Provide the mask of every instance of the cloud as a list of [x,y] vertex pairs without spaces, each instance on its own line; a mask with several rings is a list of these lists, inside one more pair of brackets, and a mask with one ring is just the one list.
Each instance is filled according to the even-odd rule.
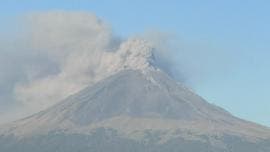
[[153,52],[153,46],[145,40],[137,38],[130,38],[125,40],[121,40],[113,35],[107,24],[98,19],[95,15],[83,12],[64,12],[59,11],[52,12],[33,14],[26,16],[30,28],[29,45],[34,53],[47,59],[47,63],[51,68],[40,67],[35,65],[26,70],[27,80],[20,83],[15,86],[15,92],[16,100],[32,109],[39,110],[46,108],[60,101],[66,97],[77,92],[85,87],[94,83],[124,68],[142,68],[147,67]]
[[154,64],[183,83],[195,82],[211,70],[216,69],[212,65],[215,60],[207,56],[208,54],[215,55],[213,52],[208,52],[204,49],[198,47],[188,48],[186,44],[180,43],[167,34],[159,32],[151,32],[145,33],[139,36],[128,38],[119,38],[111,30],[109,25],[91,13],[85,12],[51,11],[47,12],[33,13],[25,15],[22,19],[24,28],[9,41],[0,40],[1,44],[0,59],[0,91],[1,105],[8,105],[6,101],[10,101],[10,107],[17,107],[9,111],[10,114],[9,119],[14,118],[20,115],[30,114],[46,108],[77,92],[85,87],[94,83],[125,68],[141,69],[149,66],[149,64]]

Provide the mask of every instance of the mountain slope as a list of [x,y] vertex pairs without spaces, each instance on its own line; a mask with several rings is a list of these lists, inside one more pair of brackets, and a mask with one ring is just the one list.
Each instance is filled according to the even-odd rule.
[[29,117],[4,126],[0,130],[0,151],[26,151],[33,150],[38,152],[53,151],[67,152],[72,151],[134,151],[138,152],[159,151],[182,151],[189,152],[193,151],[238,152],[266,152],[270,151],[270,129],[253,123],[242,120],[233,116],[224,110],[207,102],[187,88],[177,83],[163,72],[153,68],[148,68],[141,70],[123,70],[99,82],[93,86],[87,88],[69,97],[55,106]]

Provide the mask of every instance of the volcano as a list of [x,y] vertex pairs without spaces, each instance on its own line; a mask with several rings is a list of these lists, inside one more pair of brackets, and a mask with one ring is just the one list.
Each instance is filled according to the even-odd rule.
[[62,152],[77,152],[81,151],[102,152],[123,152],[127,151],[142,152],[192,152],[196,151],[205,152],[270,152],[270,129],[235,117],[228,112],[219,107],[213,105],[209,103],[189,89],[178,83],[163,72],[157,69],[137,70],[133,70],[127,69],[117,73],[75,94],[70,96],[61,102],[45,110],[24,119],[2,126],[0,130],[0,151],[7,152],[49,152],[53,151]]
[[3,152],[270,152],[270,129],[260,125],[237,118],[225,110],[219,107],[209,103],[188,88],[174,80],[169,75],[153,65],[153,56],[151,53],[151,48],[141,45],[139,41],[132,41],[121,47],[119,56],[128,55],[118,64],[122,65],[121,69],[113,68],[117,70],[103,79],[70,96],[45,110],[23,119],[4,125],[0,127],[0,151]]

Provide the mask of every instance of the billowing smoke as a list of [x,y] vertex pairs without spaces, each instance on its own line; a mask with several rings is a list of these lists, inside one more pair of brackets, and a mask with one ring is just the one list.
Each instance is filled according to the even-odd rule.
[[[139,69],[148,67],[150,64],[154,64],[180,81],[186,83],[187,78],[194,80],[203,76],[203,63],[211,61],[203,55],[205,50],[201,48],[190,49],[182,47],[178,48],[172,46],[178,46],[171,43],[170,38],[161,33],[153,32],[130,38],[118,38],[111,30],[109,25],[92,14],[85,12],[51,11],[53,12],[32,13],[23,17],[24,27],[20,32],[14,35],[20,35],[9,42],[1,40],[0,61],[0,105],[8,105],[8,107],[15,107],[18,109],[24,109],[28,113],[39,111],[60,101],[66,97],[114,73],[126,68]],[[26,112],[21,111],[17,113],[13,109],[11,118],[14,118]],[[197,57],[202,55],[202,59]],[[213,52],[211,55],[216,56]]]
[[47,59],[48,68],[32,65],[26,72],[28,80],[18,84],[14,88],[16,99],[20,102],[30,108],[40,110],[52,105],[70,95],[112,74],[125,68],[129,68],[138,69],[147,67],[151,62],[151,58],[156,48],[149,42],[140,38],[131,38],[124,40],[114,36],[107,24],[102,21],[92,14],[80,12],[46,12],[27,16],[30,31],[29,42],[28,43],[34,53]]

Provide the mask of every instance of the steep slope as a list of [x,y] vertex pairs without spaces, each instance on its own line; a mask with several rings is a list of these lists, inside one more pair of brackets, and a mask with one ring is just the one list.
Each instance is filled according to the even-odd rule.
[[270,129],[253,123],[242,120],[233,116],[224,110],[207,102],[187,88],[177,83],[163,72],[154,68],[146,68],[142,70],[123,70],[99,82],[93,86],[86,88],[78,93],[74,94],[58,104],[46,110],[29,117],[4,126],[0,130],[0,151],[10,152],[25,151],[33,150],[38,152],[53,151],[67,152],[72,151],[134,151],[138,152],[159,151],[183,151],[187,152],[200,151],[204,152],[213,151],[217,152],[221,151],[236,152],[266,152],[270,151]]

